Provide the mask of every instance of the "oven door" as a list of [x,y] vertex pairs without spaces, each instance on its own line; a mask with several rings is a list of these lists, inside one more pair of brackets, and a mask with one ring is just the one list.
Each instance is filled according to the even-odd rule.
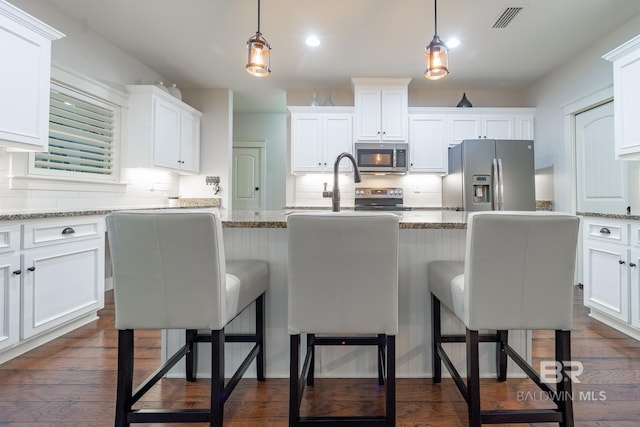
[[392,144],[388,145],[380,144],[368,144],[356,143],[356,162],[360,171],[363,172],[392,172],[396,171],[395,164],[395,151],[396,147]]

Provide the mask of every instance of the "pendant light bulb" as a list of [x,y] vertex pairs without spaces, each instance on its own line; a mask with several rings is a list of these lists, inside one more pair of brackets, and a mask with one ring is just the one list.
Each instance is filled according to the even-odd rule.
[[255,34],[247,40],[247,46],[248,60],[245,69],[251,75],[255,77],[268,77],[271,71],[270,66],[270,55],[271,47],[260,31],[260,0],[258,0],[258,29]]
[[449,72],[448,67],[448,49],[444,42],[443,43],[437,34],[437,0],[434,0],[434,32],[435,34],[432,40],[426,48],[424,53],[426,58],[426,68],[424,74],[426,79],[433,80],[438,80],[447,76]]

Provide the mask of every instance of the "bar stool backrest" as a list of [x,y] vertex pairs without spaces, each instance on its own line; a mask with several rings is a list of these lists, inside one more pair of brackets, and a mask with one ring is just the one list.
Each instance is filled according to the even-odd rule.
[[226,285],[225,260],[220,217],[215,213],[162,211],[123,211],[110,214],[106,219],[109,243],[112,255],[116,328],[121,329],[221,329],[228,321],[225,311]]
[[396,335],[398,328],[398,260],[399,226],[398,217],[391,213],[370,213],[340,212],[336,213],[293,213],[288,218],[288,234],[289,268],[288,281],[289,333],[383,334]]
[[525,212],[492,211],[471,213],[468,218],[465,263],[464,285],[465,323],[469,329],[500,329],[504,330],[533,329],[570,330],[572,325],[572,306],[579,218],[575,216],[553,212]]

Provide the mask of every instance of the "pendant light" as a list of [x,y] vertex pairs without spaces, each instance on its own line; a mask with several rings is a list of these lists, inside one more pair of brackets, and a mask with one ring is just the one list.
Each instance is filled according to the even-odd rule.
[[448,75],[448,47],[442,42],[437,34],[437,0],[434,0],[434,32],[435,34],[432,40],[425,49],[426,64],[425,77],[430,80],[438,80],[443,78]]
[[270,66],[270,57],[271,47],[260,31],[260,0],[258,0],[258,27],[255,35],[251,36],[247,42],[248,61],[246,67],[246,71],[251,75],[255,77],[268,77],[271,71]]

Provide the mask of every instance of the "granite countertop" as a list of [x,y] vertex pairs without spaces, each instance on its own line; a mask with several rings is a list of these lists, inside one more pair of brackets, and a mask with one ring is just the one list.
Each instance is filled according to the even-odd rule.
[[86,209],[39,209],[35,208],[31,209],[14,209],[8,210],[0,209],[0,221],[8,221],[38,219],[71,217],[80,216],[105,215],[117,211],[135,209],[157,209],[180,208],[220,208],[220,198],[180,198],[178,206],[160,205],[138,206],[120,206],[104,208]]
[[[400,212],[394,211],[393,214],[398,215],[400,223],[400,229],[465,229],[467,213],[457,211],[436,209],[438,210],[417,210]],[[286,228],[286,220],[288,215],[294,212],[313,212],[313,209],[295,209],[255,211],[222,211],[220,212],[224,227],[231,228]],[[327,209],[317,209],[317,212],[331,212]]]
[[629,220],[640,220],[640,215],[614,214],[597,213],[591,212],[576,212],[576,215],[580,216],[591,217],[596,217],[612,219]]
[[[0,211],[0,221],[15,221],[50,218],[58,218],[95,215],[99,216],[106,215],[112,212],[123,210],[160,209],[199,209],[208,208],[218,210],[219,203],[202,202],[198,203],[182,203],[179,207],[159,206],[140,206],[116,207],[101,209],[79,210],[23,210],[11,212],[7,211]],[[430,209],[401,212],[393,212],[400,217],[400,229],[465,229],[467,213],[450,210]],[[249,211],[227,211],[221,208],[219,212],[225,228],[286,228],[287,222],[287,216],[293,212],[310,212],[310,209],[296,209]],[[330,209],[315,209],[319,212],[330,212]],[[343,210],[349,212],[348,208]]]

